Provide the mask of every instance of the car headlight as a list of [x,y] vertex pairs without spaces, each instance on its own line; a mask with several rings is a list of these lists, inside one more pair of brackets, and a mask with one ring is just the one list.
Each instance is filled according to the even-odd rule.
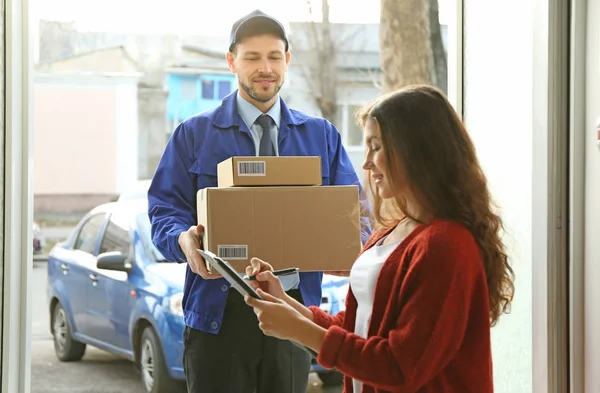
[[178,316],[182,316],[184,315],[182,306],[183,292],[178,292],[170,297],[169,302],[169,310],[171,314]]

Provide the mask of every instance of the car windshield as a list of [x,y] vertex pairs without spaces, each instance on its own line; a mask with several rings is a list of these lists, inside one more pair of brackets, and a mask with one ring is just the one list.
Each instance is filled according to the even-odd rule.
[[137,225],[142,241],[144,245],[145,249],[149,251],[157,262],[167,262],[167,260],[153,244],[151,238],[151,225],[147,213],[142,213],[136,216],[136,221]]

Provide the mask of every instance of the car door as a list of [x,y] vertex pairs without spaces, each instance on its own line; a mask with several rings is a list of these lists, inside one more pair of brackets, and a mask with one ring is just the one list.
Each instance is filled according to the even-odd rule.
[[105,221],[106,213],[100,213],[91,216],[82,224],[72,249],[64,253],[64,258],[55,262],[59,265],[55,270],[60,271],[63,283],[64,290],[68,299],[68,307],[73,319],[74,324],[73,328],[75,332],[86,336],[90,336],[87,311],[87,301],[90,282],[89,274],[91,273],[90,268],[93,264],[95,260],[95,253],[98,245],[99,235]]
[[[135,298],[134,286],[129,282],[128,272],[115,271],[96,268],[93,272],[95,279],[94,293],[89,297],[90,323],[93,327],[96,336],[104,343],[117,350],[132,351],[131,341],[129,337],[129,319]],[[130,257],[132,256],[132,247],[131,236],[129,227],[130,215],[125,211],[116,210],[110,216],[102,237],[99,249],[99,255],[103,253],[118,251]]]

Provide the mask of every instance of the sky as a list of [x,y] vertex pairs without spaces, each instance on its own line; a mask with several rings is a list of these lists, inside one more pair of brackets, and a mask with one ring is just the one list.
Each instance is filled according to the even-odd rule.
[[[32,0],[30,12],[36,26],[39,19],[63,21],[75,21],[77,29],[84,31],[108,31],[126,33],[165,33],[204,35],[228,35],[231,26],[236,19],[258,8],[280,19],[282,23],[311,20],[307,2],[313,5],[313,19],[320,15],[320,0],[220,0],[213,1],[200,0]],[[379,23],[380,0],[330,0],[331,22],[360,23]],[[440,0],[440,20],[448,14],[446,4],[455,2],[451,0]]]

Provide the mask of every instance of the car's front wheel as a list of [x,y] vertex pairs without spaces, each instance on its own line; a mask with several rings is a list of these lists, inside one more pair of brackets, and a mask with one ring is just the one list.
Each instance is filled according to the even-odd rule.
[[139,350],[139,366],[143,385],[147,393],[172,393],[180,387],[180,383],[174,380],[169,376],[162,350],[159,340],[153,328],[149,326],[144,329],[141,336]]
[[66,312],[61,304],[57,303],[54,308],[53,312],[52,327],[53,337],[55,352],[58,359],[65,362],[81,360],[86,350],[86,345],[74,340],[71,334],[71,328],[69,324]]

